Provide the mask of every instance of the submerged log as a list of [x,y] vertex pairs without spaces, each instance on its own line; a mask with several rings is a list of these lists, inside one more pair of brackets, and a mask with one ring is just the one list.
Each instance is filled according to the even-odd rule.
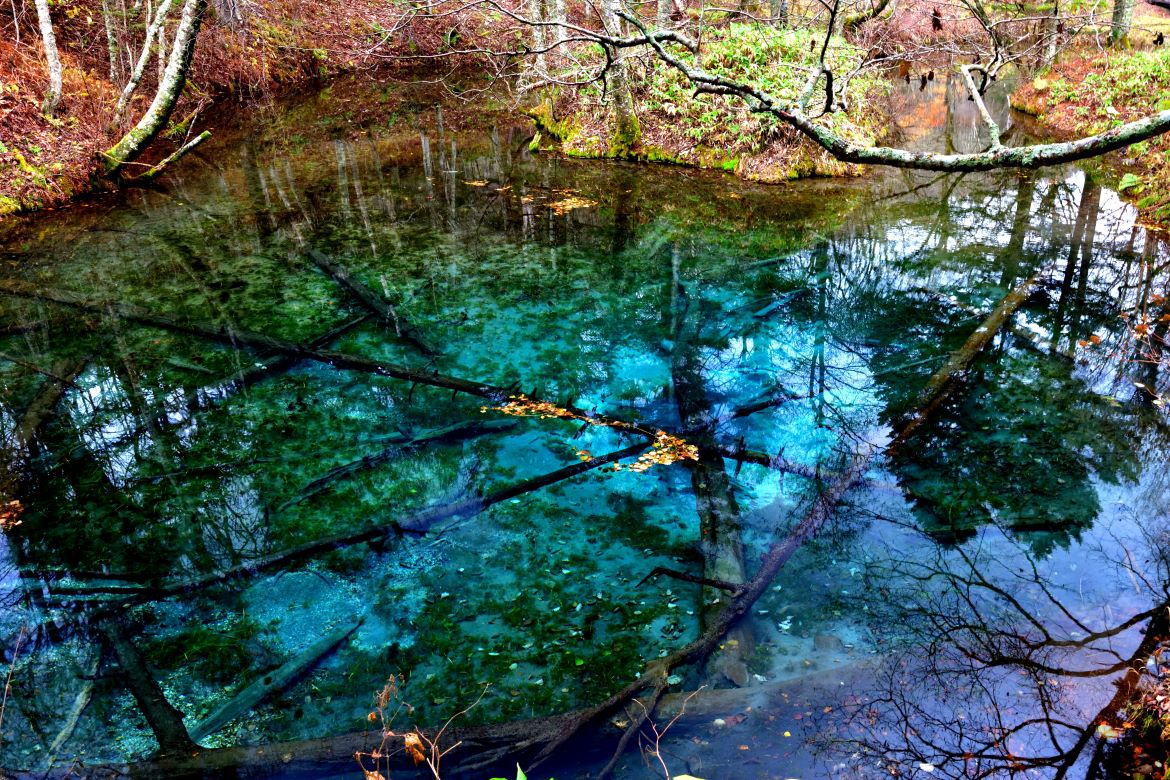
[[417,329],[408,321],[400,316],[392,305],[367,286],[354,278],[347,269],[325,254],[315,249],[309,249],[307,254],[314,263],[357,299],[365,307],[393,328],[396,335],[430,358],[441,353],[426,343]]
[[82,688],[77,695],[66,718],[66,722],[49,746],[48,751],[51,760],[59,753],[75,732],[78,722],[92,699],[96,676],[99,671],[102,653],[99,645],[95,650],[82,679]]
[[74,597],[103,593],[118,596],[121,604],[158,600],[199,591],[220,584],[252,577],[360,543],[375,542],[391,535],[424,534],[439,522],[471,517],[496,504],[559,482],[608,464],[638,455],[648,447],[649,443],[640,443],[617,451],[568,466],[490,493],[423,509],[411,515],[369,528],[307,543],[297,547],[247,562],[231,568],[193,579],[162,585],[137,588],[129,586],[62,588],[55,589],[52,594],[59,601],[69,601]]
[[359,620],[345,628],[327,635],[275,670],[266,674],[246,687],[230,700],[205,717],[190,730],[190,738],[197,742],[210,735],[247,713],[267,698],[282,692],[296,682],[308,671],[319,664],[359,628],[363,621]]
[[929,379],[916,398],[910,410],[902,415],[892,426],[895,436],[886,448],[887,454],[892,455],[911,437],[928,422],[965,382],[971,364],[1009,319],[1029,297],[1038,283],[1038,276],[1034,275],[1008,293],[960,348],[953,353],[947,363]]
[[64,359],[55,363],[48,377],[25,411],[17,425],[17,437],[20,448],[30,453],[36,448],[35,440],[38,432],[47,421],[68,389],[82,372],[89,361],[88,357],[77,359]]
[[275,508],[272,512],[279,512],[302,502],[331,488],[334,483],[365,470],[369,470],[410,450],[434,443],[448,443],[462,441],[482,435],[510,430],[516,426],[516,422],[511,420],[488,420],[459,423],[436,430],[393,444],[379,452],[333,468],[304,487],[298,493]]
[[111,619],[102,626],[101,631],[107,639],[121,670],[121,675],[147,721],[158,742],[160,753],[164,755],[175,755],[188,754],[199,749],[188,733],[183,723],[183,714],[167,700],[139,650],[116,619]]
[[[440,373],[330,350],[322,350],[264,334],[242,330],[226,325],[202,321],[183,321],[173,317],[153,313],[133,305],[113,302],[99,303],[67,291],[42,289],[28,283],[12,280],[0,280],[0,294],[51,302],[77,309],[189,335],[239,348],[244,347],[283,354],[292,358],[323,363],[337,368],[393,378],[421,385],[446,389],[502,403],[516,394],[514,389],[445,375]],[[562,416],[585,421],[653,439],[655,431],[630,422],[587,412],[569,405],[557,406]],[[533,393],[529,395],[529,401],[538,402]]]

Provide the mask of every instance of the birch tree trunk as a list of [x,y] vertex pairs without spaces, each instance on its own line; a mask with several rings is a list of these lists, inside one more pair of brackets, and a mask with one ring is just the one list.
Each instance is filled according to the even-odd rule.
[[116,88],[119,82],[119,65],[120,57],[116,31],[111,9],[107,0],[101,0],[101,10],[107,41],[107,50],[109,58],[109,68],[110,82]]
[[546,66],[544,50],[546,46],[545,29],[543,25],[544,19],[543,4],[542,0],[528,0],[528,13],[532,23],[533,47],[537,52],[535,62],[536,69],[540,73],[546,73]]
[[53,116],[59,104],[62,90],[62,71],[51,18],[47,0],[35,0],[35,5],[44,46],[49,78],[49,86],[42,105],[42,112],[47,116]]
[[171,49],[163,79],[151,104],[139,122],[105,153],[104,173],[109,176],[117,175],[126,165],[140,156],[166,126],[184,88],[187,74],[194,51],[200,26],[206,10],[207,0],[184,0],[182,13]]
[[1060,5],[1059,0],[1053,3],[1051,14],[1045,19],[1044,30],[1044,34],[1047,39],[1045,44],[1044,55],[1042,65],[1046,67],[1051,65],[1055,59],[1057,50],[1060,26]]
[[[124,118],[126,109],[132,96],[143,76],[152,52],[152,46],[157,36],[160,44],[159,50],[160,62],[165,55],[162,48],[163,39],[161,27],[165,22],[172,0],[163,0],[150,23],[144,37],[143,46],[130,78],[120,94],[111,123],[111,127],[120,127]],[[165,79],[165,69],[160,77],[160,83]]]
[[562,43],[566,37],[566,30],[562,25],[567,24],[567,11],[566,4],[567,0],[552,0],[552,21],[558,25],[554,29],[554,41],[558,44]]

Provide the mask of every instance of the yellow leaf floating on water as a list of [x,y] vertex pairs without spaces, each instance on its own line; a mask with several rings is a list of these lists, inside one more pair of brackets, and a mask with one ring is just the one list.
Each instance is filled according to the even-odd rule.
[[465,180],[463,183],[470,186],[478,187],[482,187],[487,186],[489,182],[482,180]]
[[589,208],[597,205],[597,202],[589,199],[576,196],[570,196],[549,204],[549,208],[558,216],[562,216],[575,209]]

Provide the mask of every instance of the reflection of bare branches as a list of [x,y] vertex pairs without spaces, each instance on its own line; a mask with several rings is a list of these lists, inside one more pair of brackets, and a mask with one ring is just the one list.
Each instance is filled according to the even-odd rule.
[[[857,736],[840,740],[833,749],[875,751],[893,767],[910,761],[929,765],[945,777],[984,778],[1027,769],[1043,769],[1060,778],[1096,759],[1087,749],[1095,742],[1098,753],[1102,745],[1097,732],[1100,722],[1118,724],[1117,715],[1140,681],[1147,656],[1170,629],[1170,604],[1163,587],[1142,593],[1151,605],[1110,621],[1095,620],[1054,587],[1052,565],[1043,568],[1026,546],[989,531],[972,545],[915,559],[892,549],[866,571],[872,587],[887,595],[880,617],[885,624],[905,626],[900,657],[886,667],[876,693],[855,706],[850,717]],[[1099,686],[1085,687],[1090,678],[1112,678],[1119,688],[1094,707],[1090,691],[1109,691]],[[1163,556],[1157,556],[1158,581],[1170,575]],[[1131,564],[1119,564],[1113,571],[1123,576]],[[882,517],[909,533],[909,526]]]

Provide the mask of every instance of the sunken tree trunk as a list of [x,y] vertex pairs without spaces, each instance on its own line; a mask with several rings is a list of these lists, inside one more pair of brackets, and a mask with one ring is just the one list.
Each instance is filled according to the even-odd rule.
[[187,74],[194,51],[198,34],[207,5],[207,0],[185,0],[181,16],[162,81],[151,104],[139,122],[112,147],[105,152],[104,172],[109,176],[118,176],[126,165],[138,158],[165,128],[184,88]]

